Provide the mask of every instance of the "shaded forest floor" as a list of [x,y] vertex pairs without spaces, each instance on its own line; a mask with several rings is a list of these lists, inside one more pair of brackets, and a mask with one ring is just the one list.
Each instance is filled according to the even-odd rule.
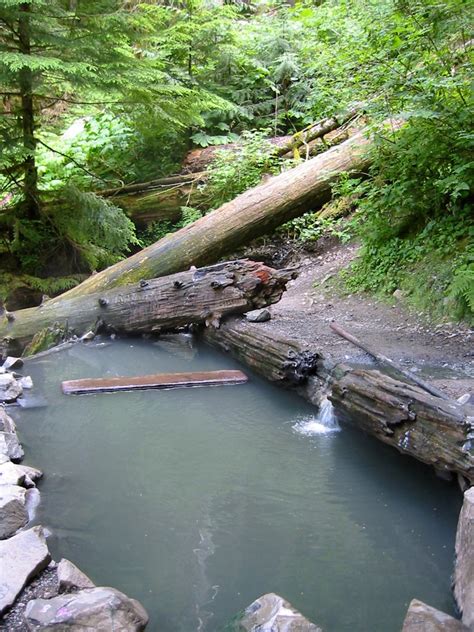
[[382,300],[366,294],[346,294],[337,273],[357,257],[358,245],[343,245],[331,237],[316,242],[311,253],[298,247],[291,249],[278,242],[250,249],[246,253],[248,257],[265,259],[266,263],[278,266],[299,266],[299,277],[291,282],[281,301],[270,308],[272,320],[256,326],[294,338],[320,348],[323,353],[337,360],[366,363],[371,360],[368,355],[334,333],[328,325],[335,321],[363,341],[368,342],[379,351],[456,398],[468,392],[474,392],[474,333],[468,326],[458,323],[432,324],[424,313],[411,311],[404,305],[403,297]]

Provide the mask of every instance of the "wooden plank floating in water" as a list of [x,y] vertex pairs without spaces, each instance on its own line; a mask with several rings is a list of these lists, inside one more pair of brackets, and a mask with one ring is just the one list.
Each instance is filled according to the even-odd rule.
[[196,387],[230,385],[239,384],[247,382],[248,378],[243,372],[236,370],[222,370],[218,371],[159,374],[140,376],[128,376],[109,378],[89,378],[62,382],[62,389],[64,394],[81,394],[152,389],[166,389],[186,387]]

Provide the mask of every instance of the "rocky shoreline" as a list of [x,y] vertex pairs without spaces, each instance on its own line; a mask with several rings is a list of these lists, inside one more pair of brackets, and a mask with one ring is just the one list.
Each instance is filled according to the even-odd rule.
[[[40,500],[36,484],[43,474],[38,469],[20,464],[24,454],[14,423],[3,405],[20,400],[24,390],[32,387],[31,379],[14,372],[23,364],[19,358],[7,358],[0,370],[0,401],[4,402],[0,407],[0,616],[0,631],[10,632],[52,630],[97,630],[106,632],[119,630],[144,631],[149,617],[139,602],[110,587],[96,587],[90,579],[71,562],[64,559],[54,563],[48,550],[46,530],[40,526],[28,527],[34,515],[33,509]],[[462,622],[417,600],[411,602],[401,632],[428,632],[446,630],[461,632],[474,629],[474,486],[465,491],[456,538],[456,558],[453,579],[454,594],[462,617]],[[318,406],[321,396],[321,385],[326,383],[330,371],[319,355],[307,349],[303,352],[296,341],[279,357],[278,344],[268,356],[271,361],[260,363],[265,376],[286,386],[290,385]],[[259,598],[233,619],[225,629],[229,632],[322,632],[321,628],[307,619],[280,596],[270,593]],[[215,345],[217,332],[208,331],[205,339]],[[327,367],[318,375],[310,375],[314,366]],[[255,364],[238,354],[233,354],[254,368]],[[257,315],[254,323],[265,322],[268,318]],[[216,346],[228,351],[233,347],[221,343]]]

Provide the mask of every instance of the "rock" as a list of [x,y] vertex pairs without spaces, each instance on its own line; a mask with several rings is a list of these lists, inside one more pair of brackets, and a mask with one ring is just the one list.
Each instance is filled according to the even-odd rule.
[[23,486],[28,487],[34,487],[37,480],[43,476],[43,472],[39,469],[21,464],[16,464],[15,468],[24,475],[24,479]]
[[0,374],[0,402],[13,402],[22,394],[23,390],[19,382],[15,379],[13,375],[9,373]]
[[3,455],[14,461],[22,460],[24,453],[16,433],[16,427],[13,420],[6,412],[4,408],[0,406],[0,455]]
[[403,625],[402,632],[468,632],[468,629],[459,621],[450,616],[415,599],[410,603],[405,620]]
[[5,360],[3,364],[3,368],[6,370],[17,369],[22,368],[24,364],[24,362],[21,358],[10,356],[8,356]]
[[137,632],[144,629],[148,621],[148,615],[139,602],[112,588],[99,588],[85,589],[75,593],[60,596],[50,599],[35,599],[28,603],[25,612],[25,619],[28,631],[58,631],[62,630],[82,632],[90,631],[111,632]]
[[0,615],[11,606],[27,582],[47,566],[51,558],[41,526],[33,528],[22,532],[5,541],[0,542]]
[[454,595],[460,611],[462,612],[462,621],[469,629],[474,629],[474,487],[472,487],[464,493],[464,499],[459,519],[456,537],[456,546],[455,544],[456,557],[454,573]]
[[27,524],[29,518],[26,506],[26,489],[17,485],[7,485],[0,485],[0,541],[8,538],[18,531],[19,529]]
[[462,405],[467,404],[474,404],[474,395],[473,395],[469,393],[465,393],[456,400],[456,401]]
[[29,376],[24,376],[19,379],[19,382],[21,386],[24,390],[28,390],[33,388],[33,382],[31,377]]
[[404,297],[404,292],[400,289],[396,289],[393,293],[392,295],[395,299],[400,300],[402,300]]
[[95,338],[95,335],[93,331],[88,331],[80,337],[80,341],[84,342],[91,341]]
[[60,593],[67,592],[73,590],[89,588],[94,588],[95,585],[90,578],[86,575],[70,561],[62,558],[58,565],[57,570],[59,590]]
[[271,314],[269,310],[265,308],[262,309],[254,310],[246,313],[245,316],[247,321],[257,323],[269,321],[271,318]]
[[273,593],[269,593],[259,598],[246,608],[244,612],[235,619],[237,620],[233,623],[235,632],[322,632],[322,629],[308,620],[300,613],[288,602],[278,595]]
[[25,473],[20,469],[20,466],[14,464],[5,456],[7,455],[2,455],[2,460],[5,459],[4,461],[0,463],[0,487],[4,485],[23,485],[25,481]]

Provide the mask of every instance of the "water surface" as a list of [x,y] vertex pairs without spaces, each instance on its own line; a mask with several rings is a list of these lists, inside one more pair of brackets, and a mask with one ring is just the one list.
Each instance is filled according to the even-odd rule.
[[205,347],[169,349],[143,340],[125,340],[103,345],[83,345],[27,363],[24,372],[33,376],[36,396],[43,395],[48,406],[15,411],[28,462],[45,470],[38,521],[51,529],[50,547],[56,560],[63,556],[77,563],[98,585],[111,585],[140,600],[151,614],[150,631],[183,632],[219,630],[237,612],[265,592],[278,592],[328,632],[399,632],[409,600],[415,597],[452,613],[450,586],[456,523],[461,500],[457,490],[434,476],[429,469],[348,427],[328,434],[308,431],[316,421],[314,407],[250,374],[249,384],[239,386],[74,396],[62,396],[59,383],[66,379],[175,371],[240,368],[234,361]]

